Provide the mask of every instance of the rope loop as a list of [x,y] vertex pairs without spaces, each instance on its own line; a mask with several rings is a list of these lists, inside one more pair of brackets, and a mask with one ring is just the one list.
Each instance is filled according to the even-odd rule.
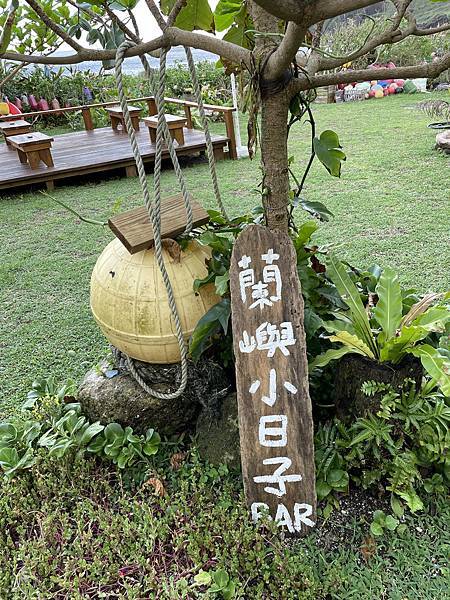
[[[159,399],[175,399],[182,395],[186,388],[188,373],[188,349],[183,334],[172,286],[164,263],[161,234],[161,178],[163,145],[167,145],[181,191],[186,211],[186,234],[193,230],[193,217],[191,200],[165,116],[165,87],[167,54],[170,48],[166,47],[161,48],[159,75],[158,80],[145,55],[140,57],[146,75],[150,83],[150,87],[156,103],[158,124],[157,129],[154,174],[154,201],[151,200],[143,162],[134,128],[132,124],[123,84],[122,65],[126,51],[137,44],[126,39],[118,48],[116,53],[115,72],[120,102],[143,193],[144,202],[148,212],[154,235],[155,255],[165,286],[181,355],[181,383],[174,393],[163,393],[153,389],[145,382],[139,374],[132,358],[127,355],[127,365],[131,374],[140,386],[149,394]],[[211,178],[217,203],[224,218],[229,220],[221,197],[215,165],[214,151],[192,53],[190,47],[185,47],[186,56],[201,120],[205,135],[206,147]]]

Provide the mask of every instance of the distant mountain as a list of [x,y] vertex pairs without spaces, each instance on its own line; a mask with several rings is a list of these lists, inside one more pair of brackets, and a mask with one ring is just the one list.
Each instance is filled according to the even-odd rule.
[[[433,2],[430,0],[413,0],[409,8],[415,16],[420,26],[434,26],[450,21],[450,0]],[[341,21],[351,17],[358,17],[358,15],[367,14],[374,17],[381,14],[391,14],[394,12],[392,3],[383,1],[375,4],[365,9],[358,10],[343,16],[338,19]]]

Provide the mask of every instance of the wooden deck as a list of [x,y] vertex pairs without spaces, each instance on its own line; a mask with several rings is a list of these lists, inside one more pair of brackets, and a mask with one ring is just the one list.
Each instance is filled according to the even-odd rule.
[[[49,189],[53,188],[54,182],[75,177],[82,179],[87,174],[123,168],[128,176],[136,175],[135,164],[127,134],[122,132],[113,131],[110,127],[55,136],[52,148],[54,167],[47,168],[43,163],[33,171],[28,164],[21,164],[17,152],[4,144],[0,144],[0,190],[9,190],[38,183],[46,184]],[[205,151],[206,147],[204,132],[191,129],[184,129],[185,144],[177,147],[177,155],[182,156],[197,155]],[[138,138],[139,147],[145,163],[154,163],[156,146],[151,143],[147,127],[141,122]],[[227,157],[227,153],[229,139],[224,136],[212,135],[214,150],[217,159]],[[166,148],[163,157],[170,158]]]

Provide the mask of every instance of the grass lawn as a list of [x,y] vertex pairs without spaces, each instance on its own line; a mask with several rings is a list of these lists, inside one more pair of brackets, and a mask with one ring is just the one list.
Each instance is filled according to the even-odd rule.
[[[244,599],[271,598],[433,600],[448,597],[450,579],[448,570],[450,510],[445,502],[432,503],[423,517],[407,520],[409,530],[401,536],[392,534],[380,543],[373,557],[359,551],[368,527],[349,520],[347,542],[335,551],[322,549],[315,536],[286,550],[268,534],[256,534],[246,523],[239,481],[227,473],[205,475],[195,466],[173,477],[169,500],[155,498],[148,492],[130,492],[122,480],[106,481],[106,473],[92,473],[93,466],[86,463],[79,471],[65,475],[45,464],[34,483],[6,484],[0,497],[0,542],[7,550],[0,562],[0,598],[153,598],[150,580],[159,582],[159,598],[195,598],[182,587],[200,567],[213,569],[216,564],[225,565],[231,576],[239,580]],[[424,291],[450,289],[450,181],[449,158],[434,151],[434,133],[425,127],[431,119],[413,108],[420,97],[399,95],[378,101],[316,106],[318,130],[335,129],[348,156],[341,180],[331,178],[320,164],[314,164],[304,197],[325,203],[336,217],[320,227],[316,240],[337,245],[339,255],[357,266],[389,265],[399,270],[402,283]],[[0,204],[0,417],[15,412],[34,378],[54,374],[58,379],[79,378],[107,352],[107,345],[92,319],[89,308],[89,277],[97,256],[112,237],[109,230],[83,224],[37,191],[2,195]],[[112,178],[58,187],[53,195],[84,214],[105,221],[118,199],[123,210],[142,204],[138,179]],[[225,203],[233,216],[258,205],[259,159],[217,163]],[[206,163],[185,168],[187,182],[195,197],[208,208],[215,207]],[[291,132],[290,149],[300,172],[308,156],[308,128],[304,125]],[[168,169],[162,174],[165,194],[178,191],[174,174]],[[285,587],[273,587],[269,580],[285,571]],[[150,556],[157,551],[160,558],[149,565]],[[252,583],[256,572],[264,584]]]

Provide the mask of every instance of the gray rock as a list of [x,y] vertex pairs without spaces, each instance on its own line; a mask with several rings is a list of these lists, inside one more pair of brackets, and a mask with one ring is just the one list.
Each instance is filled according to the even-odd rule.
[[[227,378],[222,368],[211,361],[203,361],[196,365],[189,363],[188,382],[185,393],[175,400],[160,400],[146,393],[124,367],[123,362],[117,361],[118,374],[110,378],[106,377],[104,373],[111,370],[111,365],[105,361],[101,366],[88,372],[81,384],[78,394],[78,400],[82,406],[84,414],[92,421],[98,420],[103,423],[117,422],[124,426],[130,426],[138,432],[144,431],[151,426],[161,434],[170,435],[192,430],[203,405],[213,412],[222,397],[226,395],[228,388]],[[135,361],[138,372],[153,388],[161,392],[175,391],[178,386],[180,378],[180,365],[152,365]]]
[[226,464],[233,468],[240,468],[240,451],[238,421],[237,400],[235,392],[226,396],[219,410],[214,413],[208,410],[203,410],[199,417],[196,430],[198,447],[201,456],[213,464]]

